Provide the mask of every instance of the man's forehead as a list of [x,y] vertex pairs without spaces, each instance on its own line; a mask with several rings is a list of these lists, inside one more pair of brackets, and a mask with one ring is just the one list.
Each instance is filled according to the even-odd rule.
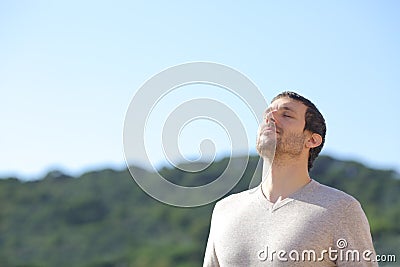
[[305,111],[307,107],[301,102],[297,100],[289,98],[290,97],[283,97],[273,101],[268,107],[266,111],[268,111],[276,109],[285,109],[294,111],[299,112]]

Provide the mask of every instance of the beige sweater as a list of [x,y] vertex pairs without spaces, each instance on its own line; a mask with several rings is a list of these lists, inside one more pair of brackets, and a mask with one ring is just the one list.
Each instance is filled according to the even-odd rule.
[[216,204],[213,212],[210,231],[203,266],[241,266],[245,267],[256,266],[379,266],[374,260],[376,256],[372,242],[368,221],[358,201],[351,196],[341,191],[321,184],[313,180],[286,199],[274,204],[270,202],[264,197],[260,186],[255,189],[246,191],[227,197]]

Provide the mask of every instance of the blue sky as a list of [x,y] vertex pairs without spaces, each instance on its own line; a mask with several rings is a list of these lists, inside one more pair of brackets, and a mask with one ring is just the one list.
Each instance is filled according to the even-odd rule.
[[[255,2],[205,1],[198,2],[178,1],[0,1],[0,107],[1,133],[0,176],[15,175],[26,178],[36,178],[53,169],[60,169],[73,174],[92,169],[124,166],[122,135],[125,113],[136,90],[148,79],[165,68],[185,62],[206,61],[221,63],[241,71],[256,84],[268,100],[283,90],[294,90],[314,101],[325,116],[328,127],[327,141],[323,152],[344,159],[356,159],[372,167],[400,169],[399,113],[400,83],[400,20],[398,16],[399,1],[259,1]],[[186,136],[182,146],[190,155],[192,141]],[[198,132],[205,127],[193,125],[192,132]],[[224,153],[224,145],[219,152]]]

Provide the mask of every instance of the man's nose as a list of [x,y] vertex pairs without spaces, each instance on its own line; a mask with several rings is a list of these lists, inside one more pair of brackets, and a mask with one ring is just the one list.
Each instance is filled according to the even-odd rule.
[[269,122],[276,123],[276,121],[274,115],[274,111],[269,111],[271,112],[268,112],[265,120],[266,124],[271,123]]

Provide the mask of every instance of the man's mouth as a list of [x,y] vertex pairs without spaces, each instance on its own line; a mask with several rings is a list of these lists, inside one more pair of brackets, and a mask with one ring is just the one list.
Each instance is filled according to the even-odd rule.
[[276,127],[272,126],[267,126],[263,128],[261,132],[263,133],[274,132],[278,134],[280,133],[280,129],[279,131]]
[[262,131],[266,132],[266,131],[270,132],[274,132],[275,131],[276,133],[276,129],[274,128],[266,128]]
[[279,134],[278,130],[277,132],[275,128],[266,128],[262,130],[261,133],[263,135],[271,135],[271,134],[275,135]]

